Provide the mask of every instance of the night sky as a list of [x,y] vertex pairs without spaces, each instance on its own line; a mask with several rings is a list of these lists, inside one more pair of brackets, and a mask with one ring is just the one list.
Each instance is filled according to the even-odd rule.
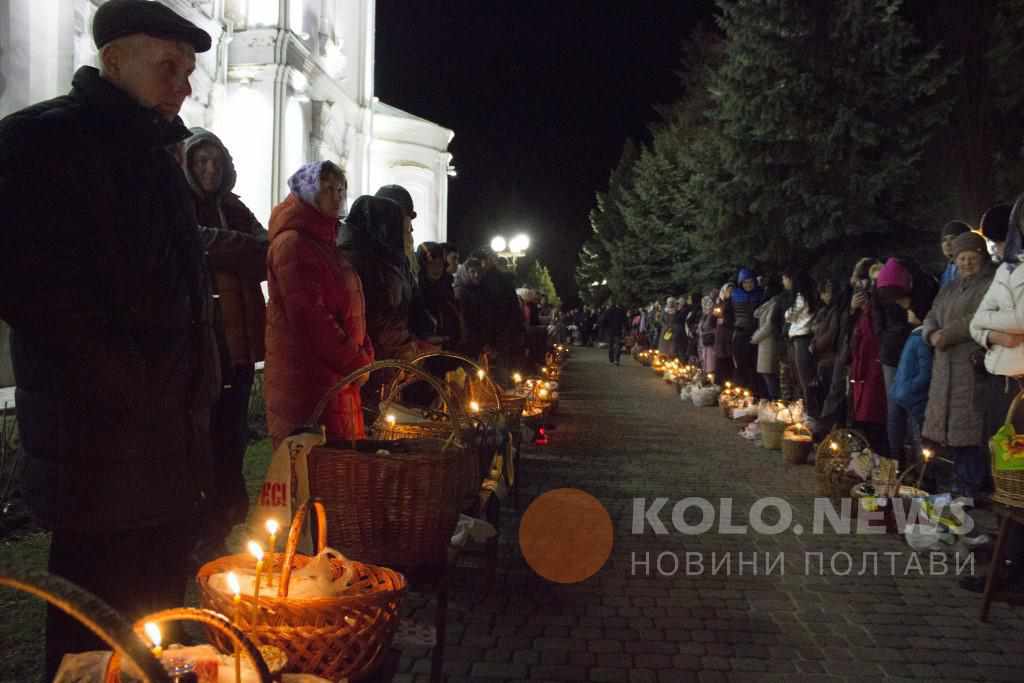
[[376,94],[385,102],[455,130],[451,149],[458,174],[449,184],[449,238],[466,251],[488,244],[494,234],[529,233],[532,251],[549,267],[561,296],[571,293],[576,252],[590,233],[588,217],[596,191],[603,190],[627,138],[648,139],[647,125],[658,118],[653,105],[671,102],[681,93],[677,72],[683,42],[698,21],[711,22],[712,0],[639,0],[635,2],[502,0],[492,2],[377,0]]

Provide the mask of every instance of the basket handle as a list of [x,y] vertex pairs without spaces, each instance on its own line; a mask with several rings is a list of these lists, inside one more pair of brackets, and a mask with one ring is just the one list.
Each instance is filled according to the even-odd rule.
[[315,426],[318,422],[331,397],[340,390],[363,376],[382,369],[396,369],[413,374],[430,384],[439,394],[443,402],[453,417],[453,421],[458,422],[464,417],[461,406],[452,401],[441,383],[429,374],[411,364],[396,360],[380,360],[354,371],[337,382],[329,389],[324,394],[307,421],[307,425]]
[[0,584],[38,597],[76,619],[111,647],[115,654],[128,659],[138,668],[149,683],[170,683],[167,674],[163,667],[125,619],[97,596],[60,577],[41,572],[17,573],[5,567],[0,569]]
[[1019,403],[1024,395],[1024,391],[1019,391],[1013,400],[1010,405],[1005,419],[1003,424],[1012,424],[1012,419],[1017,409]]
[[441,357],[448,358],[460,361],[470,366],[475,370],[484,372],[484,377],[491,392],[494,396],[497,407],[500,409],[502,405],[499,388],[493,380],[489,371],[471,359],[463,355],[448,351],[435,351],[422,354],[409,361],[411,365],[416,365],[432,357]]
[[134,627],[137,632],[141,630],[146,622],[161,623],[183,621],[197,622],[218,629],[232,641],[236,651],[243,651],[254,667],[262,683],[272,683],[272,677],[262,655],[245,633],[235,625],[225,616],[213,610],[193,608],[176,608],[158,612],[147,616],[137,621]]
[[326,547],[327,525],[326,511],[322,502],[316,498],[308,500],[300,506],[293,518],[287,541],[286,547],[278,589],[278,598],[287,598],[288,594],[292,570],[292,565],[300,540],[302,529],[311,504],[314,508],[317,518],[317,530],[316,551],[317,555]]

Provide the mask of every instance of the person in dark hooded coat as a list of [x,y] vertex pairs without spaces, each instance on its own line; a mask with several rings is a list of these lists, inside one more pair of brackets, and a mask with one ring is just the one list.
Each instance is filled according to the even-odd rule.
[[215,410],[212,433],[217,464],[216,491],[211,503],[206,540],[213,552],[224,555],[223,542],[233,526],[245,522],[249,506],[242,467],[248,441],[248,410],[256,363],[264,360],[265,306],[261,283],[266,277],[267,232],[233,190],[237,176],[231,155],[219,138],[203,128],[191,128],[192,135],[183,143],[181,163],[195,202],[197,218],[213,275],[219,313],[217,330],[222,360],[223,388]]
[[354,202],[341,229],[340,249],[359,274],[362,281],[366,299],[367,332],[372,342],[377,359],[399,358],[410,360],[424,352],[436,348],[416,337],[410,325],[414,294],[413,282],[405,250],[405,229],[401,206],[389,199],[364,194]]
[[445,340],[444,345],[449,348],[457,348],[461,337],[461,327],[459,314],[454,292],[454,276],[447,272],[443,249],[440,244],[433,242],[424,242],[417,248],[417,256],[419,264],[419,288],[427,311],[436,323],[436,334]]

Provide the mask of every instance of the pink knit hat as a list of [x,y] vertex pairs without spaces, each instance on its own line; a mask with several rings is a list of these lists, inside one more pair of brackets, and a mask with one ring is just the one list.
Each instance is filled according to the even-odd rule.
[[876,288],[880,289],[885,288],[891,288],[906,291],[910,291],[912,284],[912,279],[909,270],[895,258],[890,257],[879,273],[876,283]]

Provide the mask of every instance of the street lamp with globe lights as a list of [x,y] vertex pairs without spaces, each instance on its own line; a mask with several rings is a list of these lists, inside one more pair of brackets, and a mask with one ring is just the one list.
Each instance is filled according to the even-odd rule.
[[515,268],[517,260],[524,256],[530,245],[530,238],[525,233],[521,233],[508,240],[503,236],[500,235],[493,237],[490,243],[491,248],[499,257],[503,257],[509,260],[512,268]]

